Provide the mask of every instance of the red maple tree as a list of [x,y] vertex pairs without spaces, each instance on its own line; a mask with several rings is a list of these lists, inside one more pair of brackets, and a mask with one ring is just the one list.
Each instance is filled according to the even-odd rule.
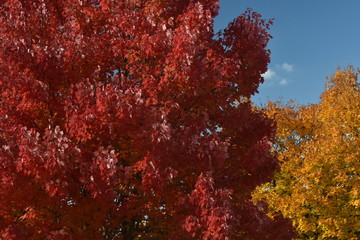
[[218,13],[218,0],[3,0],[0,4],[0,233],[2,240],[17,239],[270,239],[291,239],[292,231],[283,218],[271,220],[262,213],[260,205],[255,206],[250,202],[252,189],[270,179],[279,162],[268,153],[274,134],[274,124],[260,112],[253,109],[248,98],[256,92],[269,61],[269,51],[265,48],[270,37],[267,31],[270,23],[261,19],[259,14],[249,11],[238,17],[221,32],[214,34],[213,19]]

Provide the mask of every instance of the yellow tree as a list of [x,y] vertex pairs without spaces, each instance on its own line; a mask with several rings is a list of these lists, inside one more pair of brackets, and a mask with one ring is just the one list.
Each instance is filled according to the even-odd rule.
[[357,79],[359,72],[351,66],[344,70],[338,70],[333,77],[328,79],[325,92],[321,96],[321,102],[317,104],[302,106],[291,104],[286,105],[271,103],[267,106],[268,115],[277,120],[277,142],[274,147],[274,151],[283,163],[281,169],[275,176],[272,182],[268,183],[257,189],[254,195],[256,199],[262,199],[268,202],[271,213],[281,213],[292,220],[294,226],[298,232],[298,239],[360,239],[360,183],[359,179],[360,167],[360,85]]

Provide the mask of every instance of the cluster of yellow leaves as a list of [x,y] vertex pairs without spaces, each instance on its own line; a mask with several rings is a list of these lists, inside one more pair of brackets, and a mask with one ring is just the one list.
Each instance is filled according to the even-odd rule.
[[267,108],[267,114],[277,121],[277,142],[273,149],[282,162],[281,171],[276,174],[272,182],[261,186],[254,194],[255,198],[265,200],[269,203],[272,213],[280,212],[286,217],[290,218],[298,232],[298,239],[342,239],[351,240],[360,239],[360,183],[359,179],[360,169],[360,85],[357,79],[359,71],[349,66],[346,70],[339,70],[328,81],[325,92],[321,96],[321,103],[303,106],[296,106],[292,104],[285,105],[270,103]]

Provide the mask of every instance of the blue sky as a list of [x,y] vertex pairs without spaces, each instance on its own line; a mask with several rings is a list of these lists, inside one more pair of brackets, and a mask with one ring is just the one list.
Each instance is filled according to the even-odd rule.
[[263,104],[270,100],[275,101],[281,99],[286,102],[291,99],[301,104],[318,103],[320,95],[323,91],[327,76],[331,76],[336,70],[338,66],[344,68],[350,64],[360,68],[360,0],[270,0],[220,0],[220,10],[219,15],[215,20],[215,30],[225,28],[229,22],[249,8],[261,14],[265,19],[276,18],[270,32],[273,36],[268,46],[272,53],[269,70],[265,75],[265,83],[261,85],[258,95],[253,96],[254,102]]

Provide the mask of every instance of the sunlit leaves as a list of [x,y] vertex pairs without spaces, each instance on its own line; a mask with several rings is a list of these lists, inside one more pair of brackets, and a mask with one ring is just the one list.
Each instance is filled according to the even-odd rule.
[[258,189],[257,197],[266,199],[273,211],[279,211],[285,216],[291,218],[299,233],[299,239],[358,239],[360,235],[359,214],[359,208],[360,134],[360,86],[358,80],[358,71],[349,66],[346,70],[339,70],[328,81],[325,92],[321,96],[321,103],[312,105],[302,106],[270,104],[267,109],[269,115],[276,119],[278,125],[276,149],[282,162],[281,171],[277,173],[273,181]]

